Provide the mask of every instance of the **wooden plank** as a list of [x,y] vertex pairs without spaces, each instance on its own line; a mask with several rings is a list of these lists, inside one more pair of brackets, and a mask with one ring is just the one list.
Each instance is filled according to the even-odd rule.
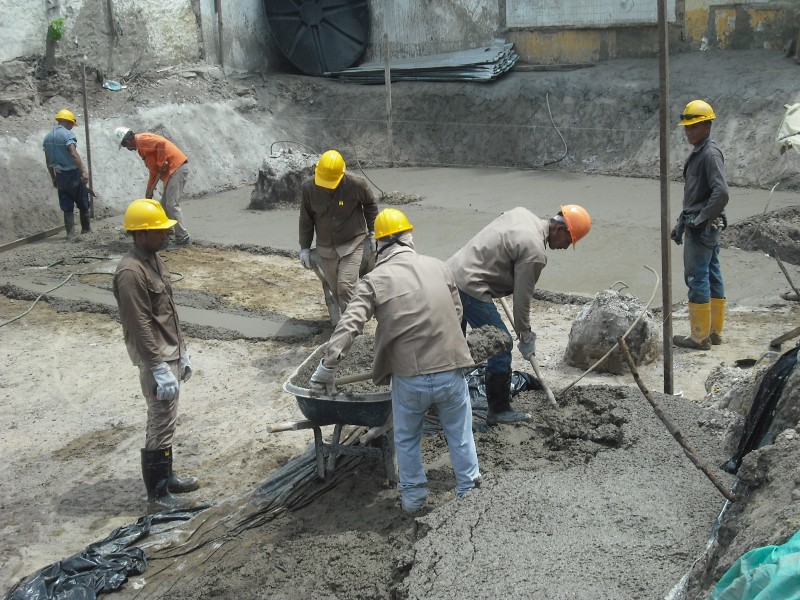
[[49,237],[65,230],[64,225],[52,228],[32,235],[24,238],[19,239],[1,246],[0,247],[0,252],[2,252],[30,243]]
[[774,339],[769,343],[770,347],[779,347],[784,342],[795,337],[800,336],[800,327],[796,327],[790,331]]

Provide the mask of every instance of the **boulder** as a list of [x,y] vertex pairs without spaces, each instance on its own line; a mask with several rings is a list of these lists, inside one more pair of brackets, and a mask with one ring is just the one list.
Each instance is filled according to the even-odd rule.
[[303,181],[313,175],[316,162],[319,157],[287,150],[264,159],[253,191],[248,208],[258,210],[299,207],[301,194],[300,187]]
[[[592,302],[584,307],[574,321],[570,331],[565,357],[566,364],[586,370],[606,354],[609,350],[628,329],[645,308],[645,304],[635,297],[620,294],[612,290],[598,292]],[[659,324],[648,310],[643,317],[626,338],[626,343],[636,365],[650,364],[660,357]],[[605,372],[620,374],[627,372],[627,364],[621,350],[617,348],[611,355],[595,368],[595,372]]]

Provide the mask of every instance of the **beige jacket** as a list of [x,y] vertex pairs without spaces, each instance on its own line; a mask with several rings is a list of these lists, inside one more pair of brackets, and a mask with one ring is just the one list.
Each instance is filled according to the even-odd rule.
[[176,308],[173,299],[169,272],[165,264],[158,254],[149,256],[135,245],[119,262],[113,281],[113,292],[118,304],[125,343],[133,365],[151,367],[161,362],[177,360],[185,349]]
[[364,326],[374,314],[378,322],[374,343],[373,382],[379,385],[389,384],[391,375],[410,376],[440,372],[472,366],[472,358],[460,327],[462,307],[452,274],[443,262],[434,258],[417,254],[413,249],[395,244],[382,254],[374,269],[362,279],[330,339],[324,360],[326,366],[333,367],[347,355],[355,337],[363,332]]
[[530,309],[535,288],[542,271],[547,263],[546,248],[549,235],[549,221],[539,218],[525,208],[517,207],[502,214],[478,233],[447,262],[459,289],[466,294],[478,300],[487,302],[513,294],[513,305],[514,327],[517,333],[530,331]]
[[349,254],[361,245],[368,232],[374,231],[374,222],[378,212],[378,207],[371,189],[363,179],[350,175],[345,175],[336,189],[332,191],[316,185],[312,176],[301,184],[301,202],[299,222],[299,241],[301,249],[310,248],[316,234],[316,247],[321,257],[332,258]]

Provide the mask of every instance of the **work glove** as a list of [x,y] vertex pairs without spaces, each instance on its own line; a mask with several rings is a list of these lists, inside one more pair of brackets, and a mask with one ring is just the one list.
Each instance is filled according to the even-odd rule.
[[169,366],[166,362],[162,362],[150,368],[156,383],[156,399],[162,401],[171,401],[177,399],[179,392],[179,384]]
[[681,245],[683,241],[683,237],[685,229],[685,226],[682,221],[674,226],[671,232],[670,237],[677,245]]
[[182,382],[187,382],[192,376],[193,372],[188,354],[183,354],[180,356],[179,367],[180,378]]
[[372,254],[373,254],[377,253],[377,241],[375,238],[375,233],[373,232],[369,232],[370,246],[370,250]]
[[330,368],[324,366],[323,361],[321,361],[311,378],[310,382],[310,387],[311,391],[319,394],[334,395],[335,393],[335,383],[336,367]]
[[307,248],[305,249],[301,249],[299,255],[301,263],[305,269],[312,269],[311,254],[311,250]]
[[522,332],[519,337],[518,349],[525,360],[530,360],[535,354],[536,333],[532,331]]

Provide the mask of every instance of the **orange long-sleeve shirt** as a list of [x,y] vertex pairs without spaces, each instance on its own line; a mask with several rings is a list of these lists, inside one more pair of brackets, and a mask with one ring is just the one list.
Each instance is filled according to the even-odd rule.
[[159,175],[159,170],[166,160],[168,165],[159,178],[165,186],[171,175],[188,160],[186,156],[175,144],[163,137],[156,134],[146,132],[137,134],[134,137],[138,154],[142,157],[149,172],[149,177],[147,185],[148,190],[154,184]]

